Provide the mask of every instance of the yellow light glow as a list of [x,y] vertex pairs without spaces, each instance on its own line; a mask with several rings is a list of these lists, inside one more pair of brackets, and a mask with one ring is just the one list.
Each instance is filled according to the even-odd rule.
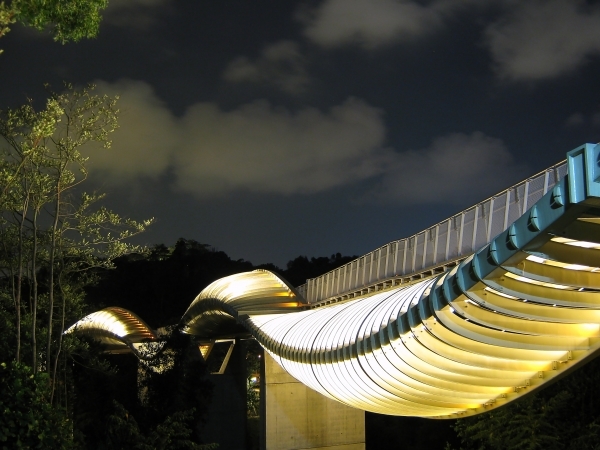
[[549,288],[565,290],[569,289],[573,289],[572,287],[558,284],[545,282],[514,274],[510,272],[506,272],[503,276],[523,282],[540,286],[549,287]]
[[514,300],[518,300],[519,298],[496,290],[488,286],[484,288],[485,291],[510,299]]
[[559,243],[579,247],[593,249],[600,249],[600,244],[598,243],[586,241],[577,240],[561,237],[554,237],[550,240]]
[[551,266],[565,269],[569,270],[586,271],[592,272],[600,270],[600,268],[594,267],[578,264],[570,264],[552,260],[544,259],[534,255],[529,255],[526,259],[534,262]]

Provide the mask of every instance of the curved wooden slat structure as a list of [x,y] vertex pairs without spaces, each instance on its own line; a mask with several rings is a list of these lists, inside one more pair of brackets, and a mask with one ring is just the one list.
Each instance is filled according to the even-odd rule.
[[140,317],[128,310],[118,307],[109,307],[90,314],[81,319],[66,330],[64,334],[75,333],[92,337],[105,346],[107,352],[114,353],[123,353],[132,352],[142,359],[153,358],[156,351],[161,345],[157,335]]

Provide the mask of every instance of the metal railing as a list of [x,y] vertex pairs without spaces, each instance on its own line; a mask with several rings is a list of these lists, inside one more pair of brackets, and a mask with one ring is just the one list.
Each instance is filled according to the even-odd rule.
[[488,243],[496,236],[505,230],[543,196],[550,189],[567,174],[567,164],[563,161],[445,220],[410,237],[391,242],[334,270],[310,280],[295,289],[311,304],[342,295],[379,282],[410,274],[417,273],[469,255]]

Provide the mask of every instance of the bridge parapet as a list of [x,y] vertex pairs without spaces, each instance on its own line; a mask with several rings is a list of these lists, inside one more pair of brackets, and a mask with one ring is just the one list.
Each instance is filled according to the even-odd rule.
[[445,220],[409,237],[391,242],[321,276],[311,279],[295,289],[310,303],[318,303],[338,299],[366,289],[397,285],[413,277],[419,278],[430,272],[454,266],[453,262],[463,259],[490,242],[495,237],[504,231],[521,216],[567,174],[567,162],[562,161]]

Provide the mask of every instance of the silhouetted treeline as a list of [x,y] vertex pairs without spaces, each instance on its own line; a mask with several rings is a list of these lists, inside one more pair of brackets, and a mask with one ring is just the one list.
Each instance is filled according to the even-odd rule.
[[89,290],[88,301],[97,308],[109,306],[120,306],[135,312],[152,327],[176,324],[192,301],[204,287],[219,278],[240,272],[252,270],[254,265],[244,260],[232,260],[227,254],[192,240],[179,239],[174,247],[169,248],[161,244],[154,246],[147,256],[134,254],[117,260],[115,269],[101,272],[99,283]]
[[311,257],[310,259],[305,256],[299,256],[287,263],[287,269],[282,272],[283,277],[293,285],[298,286],[305,283],[307,279],[317,277],[350,262],[359,256],[342,256],[339,252],[329,257]]
[[233,260],[224,252],[193,240],[179,239],[173,248],[161,244],[154,246],[148,255],[133,254],[116,260],[116,269],[99,272],[100,282],[88,290],[88,302],[96,309],[108,306],[120,306],[135,312],[153,328],[177,323],[187,308],[200,291],[212,282],[226,276],[259,268],[263,268],[278,273],[294,286],[302,284],[309,278],[315,277],[334,269],[356,258],[355,256],[343,256],[339,253],[326,257],[312,257],[300,256],[288,262],[285,271],[272,264],[255,265],[243,259]]

